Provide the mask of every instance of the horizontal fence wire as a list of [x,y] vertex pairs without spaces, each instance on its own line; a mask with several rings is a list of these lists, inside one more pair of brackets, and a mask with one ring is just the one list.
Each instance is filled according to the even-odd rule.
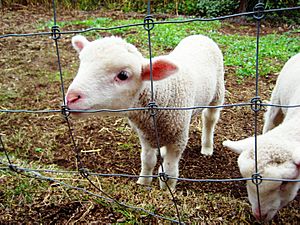
[[[21,167],[17,165],[0,162],[1,165],[0,170],[7,171],[7,170],[11,170],[11,166],[23,172],[43,173],[58,174],[75,174],[79,175],[80,171],[59,170],[43,169],[36,169]],[[239,178],[217,179],[218,178],[210,179],[196,179],[177,177],[173,177],[169,176],[170,179],[175,179],[178,181],[197,182],[201,183],[202,182],[229,182],[250,181],[254,179],[252,177],[246,178],[241,177]],[[102,177],[118,177],[127,178],[138,179],[139,177],[152,178],[159,179],[159,175],[146,175],[140,176],[142,175],[120,174],[107,174],[91,172],[86,172],[89,176]],[[300,179],[278,179],[274,178],[262,177],[261,180],[279,182],[300,182]]]
[[[222,20],[245,16],[252,16],[256,14],[258,12],[252,11],[251,12],[247,12],[217,17],[211,18],[194,18],[181,20],[161,21],[152,21],[153,25],[174,24],[178,24],[196,22],[205,22]],[[56,30],[55,32],[58,34],[62,35],[67,34],[80,34],[89,32],[94,31],[108,31],[121,29],[134,27],[145,26],[145,22],[141,23],[139,23],[123,25],[110,27],[101,27],[103,28],[94,27],[86,29],[69,31],[60,31]],[[0,35],[0,40],[1,38],[16,37],[23,37],[42,36],[46,36],[53,35],[53,31],[49,32],[42,32],[30,33],[26,33],[16,34],[18,33],[6,34]],[[275,9],[264,10],[263,13],[269,13],[280,12],[285,11],[300,10],[300,6],[296,7],[291,7],[287,8]]]
[[[158,106],[154,107],[155,110],[162,111],[184,111],[202,109],[210,108],[211,109],[225,108],[238,107],[250,106],[251,108],[255,105],[258,107],[266,107],[287,108],[285,109],[292,108],[299,108],[300,104],[284,105],[268,103],[263,103],[261,102],[255,103],[251,100],[252,102],[247,103],[247,102],[236,103],[232,104],[228,104],[212,106],[206,105],[208,106],[202,106],[180,107],[162,107]],[[103,112],[112,113],[116,113],[136,111],[148,111],[153,108],[149,106],[147,107],[128,108],[124,109],[93,109],[77,110],[65,108],[65,112],[70,113],[74,112],[75,113],[105,113]],[[38,109],[34,110],[24,109],[0,109],[0,113],[31,113],[29,114],[35,113],[39,114],[48,113],[62,113],[61,109],[38,110]]]
[[[0,113],[36,113],[40,114],[49,113],[61,113],[64,117],[68,126],[70,139],[71,140],[79,167],[78,171],[67,171],[44,169],[35,169],[23,167],[13,164],[3,142],[2,135],[0,132],[0,151],[5,153],[6,162],[0,160],[0,170],[4,171],[7,170],[24,174],[30,177],[57,183],[68,188],[77,190],[100,198],[112,203],[134,210],[143,212],[154,217],[175,223],[182,224],[180,213],[173,195],[172,196],[177,215],[177,220],[165,217],[145,209],[128,205],[115,199],[95,185],[89,177],[93,176],[100,177],[117,177],[137,179],[140,177],[149,177],[159,179],[176,179],[177,181],[188,182],[232,182],[251,181],[257,185],[257,197],[259,202],[259,185],[261,181],[286,182],[300,182],[300,180],[290,179],[278,179],[261,177],[257,168],[257,155],[255,159],[256,170],[252,177],[246,178],[214,179],[196,179],[177,177],[171,177],[166,174],[162,174],[150,176],[145,176],[126,174],[103,174],[92,172],[86,169],[81,161],[80,151],[78,150],[69,120],[68,115],[73,112],[86,113],[99,113],[104,112],[117,113],[133,111],[149,111],[153,118],[153,122],[158,133],[157,128],[154,110],[193,110],[209,108],[250,107],[254,114],[255,122],[254,126],[255,132],[255,156],[257,153],[257,145],[256,141],[257,135],[257,116],[263,107],[299,108],[300,105],[281,105],[262,102],[258,94],[258,82],[259,74],[258,65],[259,51],[260,21],[264,18],[265,14],[270,13],[295,10],[300,10],[300,6],[296,7],[265,10],[261,0],[258,2],[253,11],[211,18],[190,18],[181,20],[159,21],[155,21],[151,14],[150,1],[148,1],[147,8],[147,14],[143,22],[118,26],[97,28],[93,27],[82,30],[60,31],[56,18],[56,10],[55,1],[53,0],[53,26],[50,32],[22,33],[20,34],[13,33],[0,35],[0,39],[18,37],[51,36],[55,43],[61,85],[62,99],[63,104],[60,109],[0,109]],[[71,110],[67,108],[65,102],[64,83],[60,61],[59,46],[59,40],[62,35],[71,34],[77,34],[95,31],[107,31],[132,27],[143,26],[148,35],[148,44],[150,56],[150,65],[151,65],[152,54],[151,49],[151,30],[155,25],[188,23],[197,22],[204,22],[228,19],[243,16],[251,16],[256,20],[257,30],[256,56],[255,97],[248,102],[211,106],[166,107],[161,107],[154,104],[153,93],[153,83],[151,83],[151,89],[152,99],[148,106],[139,108],[118,109],[114,110],[109,109],[89,110]],[[96,194],[83,188],[73,186],[52,177],[42,175],[41,173],[62,174],[66,173],[68,174],[81,175],[83,179],[89,181],[91,185],[103,195]],[[160,149],[159,140],[157,140],[157,145],[160,155]],[[150,78],[152,75],[152,67],[150,66]],[[169,188],[171,195],[173,193]]]

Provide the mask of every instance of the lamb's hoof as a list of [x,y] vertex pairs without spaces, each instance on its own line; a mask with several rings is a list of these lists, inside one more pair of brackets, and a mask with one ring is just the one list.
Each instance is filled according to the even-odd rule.
[[152,178],[150,178],[140,177],[137,182],[137,184],[149,186],[150,184],[151,186]]
[[160,180],[160,188],[163,190],[168,190],[170,189],[173,193],[176,189],[176,180],[168,180],[166,184],[166,182]]
[[203,155],[209,156],[213,155],[213,148],[207,147],[202,147],[201,152]]

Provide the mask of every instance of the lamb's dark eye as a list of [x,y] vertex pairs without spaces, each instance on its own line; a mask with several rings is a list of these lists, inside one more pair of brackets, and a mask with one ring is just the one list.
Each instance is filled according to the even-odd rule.
[[127,79],[128,79],[128,73],[125,71],[121,71],[117,76],[118,79],[122,81],[123,81]]

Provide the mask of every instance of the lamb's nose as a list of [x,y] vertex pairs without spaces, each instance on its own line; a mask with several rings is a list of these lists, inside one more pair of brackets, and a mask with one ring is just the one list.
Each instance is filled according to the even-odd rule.
[[68,93],[66,97],[67,102],[67,106],[68,105],[75,103],[80,99],[82,98],[82,95],[80,93],[76,92],[72,92]]

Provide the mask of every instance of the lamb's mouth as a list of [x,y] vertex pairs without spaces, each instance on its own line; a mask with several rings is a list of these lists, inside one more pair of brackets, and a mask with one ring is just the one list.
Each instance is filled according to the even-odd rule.
[[93,109],[89,108],[85,108],[83,109],[69,109],[68,111],[73,118],[73,116],[76,117],[84,117],[82,116],[87,115],[91,113],[91,112],[88,111]]

